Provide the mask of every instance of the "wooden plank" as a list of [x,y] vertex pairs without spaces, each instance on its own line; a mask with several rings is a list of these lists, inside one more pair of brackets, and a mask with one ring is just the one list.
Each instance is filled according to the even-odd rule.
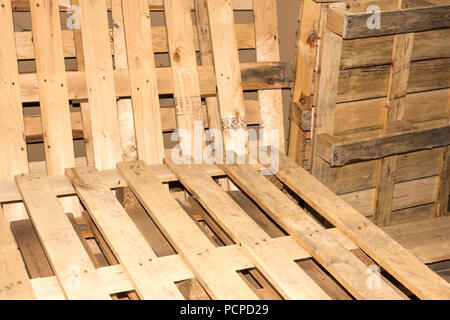
[[[239,10],[248,11],[253,9],[253,0],[232,0],[234,10]],[[29,0],[11,0],[13,11],[18,12],[24,12],[29,11]],[[163,2],[165,0],[148,0],[149,6],[149,11],[160,11],[164,9]],[[66,11],[67,7],[62,3],[59,7],[61,11]],[[108,11],[111,7],[111,0],[107,0]],[[194,0],[190,1],[192,11],[194,9]]]
[[[29,143],[32,142],[43,142],[42,121],[39,115],[24,116],[26,141]],[[171,132],[177,129],[175,110],[174,106],[160,108],[161,118],[162,132]],[[82,112],[75,111],[70,114],[71,118],[72,134],[75,139],[84,139],[86,134],[84,126],[85,122],[82,119]],[[248,116],[248,124],[251,125],[259,124],[259,104],[257,100],[246,100],[245,103],[246,112]],[[207,118],[210,115],[203,114],[203,120],[206,126],[207,123]]]
[[[138,156],[135,128],[135,117],[133,117],[134,108],[131,99],[127,98],[122,99],[118,99],[117,104],[119,123],[119,128],[122,151],[122,157],[124,161],[128,161],[137,160]],[[124,17],[121,0],[111,0],[111,6],[113,25],[112,31],[113,37],[113,47],[114,69],[128,69],[127,55],[127,51],[124,26]],[[130,73],[130,83],[133,93],[133,86],[131,83],[132,79]]]
[[[207,6],[207,0],[195,0],[196,14],[196,21],[199,47],[201,64],[204,65],[213,65],[212,45]],[[205,101],[207,106],[209,123],[209,128],[222,131],[220,115],[219,104],[217,96],[213,96],[209,97],[206,97]],[[254,25],[253,27],[250,32],[254,32]]]
[[14,238],[11,232],[10,226],[0,206],[0,300],[13,300],[34,299],[35,295],[33,290],[23,261]]
[[437,127],[390,134],[373,138],[364,138],[359,140],[339,142],[336,137],[332,137],[327,134],[319,134],[317,140],[317,154],[334,168],[358,161],[378,159],[388,156],[445,146],[450,145],[450,125],[446,125]]
[[[194,36],[192,30],[192,20],[189,5],[189,0],[164,0],[165,8],[165,14],[169,45],[169,52],[172,74],[172,78],[174,85],[174,98],[176,111],[177,123],[179,131],[179,145],[183,156],[197,158],[202,155],[202,149],[194,150],[204,144],[202,123],[203,117],[200,92],[199,80],[197,68],[197,59],[194,46]],[[195,126],[199,126],[201,130],[195,130]]]
[[[65,168],[75,166],[75,157],[72,134],[69,102],[63,50],[60,18],[56,0],[32,0],[30,4],[33,36],[35,48],[36,64],[42,122],[46,162],[48,175],[63,175]],[[67,198],[62,199],[65,211],[80,215],[80,208],[76,198]]]
[[247,133],[247,123],[244,105],[244,98],[242,88],[242,76],[239,67],[239,59],[234,28],[234,16],[230,0],[208,0],[208,10],[211,33],[215,71],[217,82],[217,90],[224,133],[224,142],[226,150],[231,150],[239,154],[245,154],[247,149],[248,140]]
[[63,290],[65,295],[69,299],[110,299],[109,294],[104,290],[95,268],[63,210],[48,180],[43,175],[32,175],[15,176],[16,182],[22,194],[25,204],[54,271]]
[[359,299],[402,299],[402,297],[385,282],[381,282],[380,287],[375,290],[367,285],[367,267],[355,256],[341,245],[328,234],[323,227],[292,201],[280,190],[268,181],[254,168],[250,165],[228,165],[219,165],[236,184],[256,202],[268,214],[282,227],[329,272],[354,296]]
[[242,208],[208,175],[195,165],[176,165],[166,159],[166,163],[172,169],[183,184],[189,191],[194,196],[219,224],[226,233],[247,252],[258,268],[284,298],[291,299],[329,299],[328,295],[320,289],[318,285],[298,267],[279,243],[275,243],[271,237],[248,216]]
[[448,146],[443,149],[442,154],[442,158],[440,168],[438,187],[436,194],[436,198],[435,202],[436,204],[435,211],[435,215],[438,217],[447,215],[450,210],[449,206],[450,184],[450,147]]
[[135,124],[138,158],[150,164],[162,163],[164,155],[164,145],[162,135],[161,117],[156,76],[156,69],[151,38],[151,22],[146,7],[146,0],[134,1],[127,0],[122,2],[126,37],[127,41],[128,61],[133,104],[134,120]]
[[[215,299],[256,299],[256,296],[242,280],[235,271],[235,266],[231,265],[228,259],[231,256],[225,256],[217,251],[212,242],[203,234],[199,228],[170,194],[168,190],[162,185],[150,167],[146,166],[144,162],[118,163],[118,169],[144,207],[172,245],[188,264],[210,296]],[[235,253],[237,259],[244,254],[239,250]],[[227,249],[221,248],[221,252],[225,253]],[[219,273],[221,277],[217,277]]]
[[[386,103],[387,107],[384,113],[383,133],[388,133],[391,125],[404,119],[406,104],[406,99],[414,39],[414,33],[407,33],[394,36],[391,68],[389,76]],[[393,178],[397,165],[397,156],[382,158],[379,165],[376,191],[375,216],[375,220],[378,225],[389,225],[392,208],[395,178]],[[402,8],[403,0],[397,0],[398,9]]]
[[312,0],[306,0],[301,3],[299,18],[299,29],[297,35],[297,45],[296,68],[295,81],[292,97],[293,104],[290,107],[290,117],[291,123],[288,152],[289,157],[301,165],[303,165],[306,140],[305,131],[295,120],[296,111],[305,110],[311,110],[313,105],[313,97],[318,50],[319,32],[321,13],[321,5]]
[[184,299],[178,290],[171,278],[164,270],[159,270],[159,260],[154,252],[125,211],[109,188],[100,179],[98,172],[92,168],[84,169],[67,169],[66,173],[71,179],[77,193],[89,212],[92,218],[104,236],[109,246],[129,276],[139,296],[144,299]]
[[[256,55],[257,61],[280,61],[280,52],[278,28],[277,8],[277,4],[276,0],[266,0],[264,1],[253,1],[254,9],[256,49]],[[260,127],[263,131],[263,136],[259,139],[263,145],[270,145],[277,144],[280,151],[285,151],[285,138],[283,112],[282,94],[282,90],[260,90],[258,93],[261,107],[260,112],[260,116],[261,120]]]
[[328,189],[307,172],[280,153],[280,168],[276,174],[276,176],[315,210],[340,230],[381,266],[418,297],[424,299],[450,299],[450,285],[430,270],[417,258],[391,238],[349,205]]
[[450,28],[450,5],[415,8],[399,10],[380,11],[380,15],[381,23],[380,28],[375,28],[369,29],[367,26],[367,21],[373,13],[367,13],[347,14],[342,10],[334,10],[328,15],[327,22],[327,28],[341,36],[345,39],[349,39],[406,33],[416,32],[446,28]]
[[320,65],[321,73],[317,92],[318,98],[317,102],[315,122],[313,131],[315,132],[312,143],[313,145],[313,157],[310,164],[312,174],[316,177],[323,183],[327,184],[327,172],[328,165],[316,160],[318,151],[318,141],[317,135],[325,133],[333,136],[336,108],[336,102],[338,90],[339,74],[342,46],[343,41],[341,37],[325,29],[322,41],[322,55]]
[[[35,57],[32,33],[28,31],[19,31],[15,33],[17,49],[17,56],[19,60],[33,60]],[[255,49],[255,32],[253,23],[236,23],[236,35],[239,49]],[[79,58],[79,52],[77,47],[78,37],[79,37],[77,33],[82,29],[76,29],[72,30],[62,30],[64,57],[67,58]],[[167,30],[165,26],[154,26],[152,29],[152,36],[154,53],[167,53],[168,51]],[[194,32],[195,51],[202,51],[201,45],[202,37],[198,37]],[[113,52],[117,50],[116,46],[117,44],[114,39],[111,39],[111,46]],[[77,0],[71,0],[73,6],[78,4]],[[115,29],[111,29],[109,33],[114,33]],[[115,11],[116,2],[111,12]],[[122,49],[122,54],[127,52],[123,52],[123,46]],[[116,15],[114,19],[118,19]]]
[[[255,62],[251,63],[241,63],[241,69],[243,90],[249,90],[289,88],[293,80],[293,72],[289,63],[283,62]],[[80,71],[66,72],[69,91],[69,99],[84,99],[88,98],[88,90],[86,86],[86,72]],[[37,87],[37,81],[36,74],[32,73],[19,74],[19,83],[21,88],[22,98],[22,102],[39,102],[39,97]],[[217,82],[214,73],[213,66],[198,66],[201,95],[215,95]],[[159,94],[173,94],[174,90],[170,67],[157,68],[157,83]],[[129,74],[127,70],[116,70],[113,72],[117,97],[126,97],[131,95],[131,90],[129,82]]]
[[122,160],[116,98],[114,83],[114,76],[111,56],[108,51],[109,47],[109,30],[107,16],[106,1],[79,0],[81,20],[81,26],[83,33],[83,44],[86,74],[86,81],[88,90],[89,106],[91,124],[94,150],[95,164],[96,168],[101,169],[109,169],[114,168],[115,164]]
[[32,0],[30,3],[33,36],[35,45],[36,65],[39,90],[40,106],[44,136],[45,153],[47,166],[48,175],[63,175],[65,167],[71,167],[75,166],[75,159],[72,138],[71,124],[67,86],[67,81],[65,75],[65,68],[63,52],[59,12],[56,0]]
[[[1,44],[0,49],[0,114],[9,116],[0,116],[0,133],[3,138],[4,136],[1,151],[9,156],[0,156],[0,181],[12,181],[14,175],[28,172],[27,150],[24,135],[24,128],[23,113],[20,95],[20,86],[16,52],[15,48],[14,29],[11,5],[10,0],[0,0],[0,16],[3,26],[0,30],[0,40]],[[23,219],[27,217],[25,209],[21,204],[4,205],[4,210],[8,220]]]

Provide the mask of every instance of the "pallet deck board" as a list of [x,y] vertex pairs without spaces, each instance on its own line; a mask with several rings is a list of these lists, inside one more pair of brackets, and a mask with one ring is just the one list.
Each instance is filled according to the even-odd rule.
[[432,272],[417,258],[411,253],[400,245],[335,194],[301,168],[281,154],[280,169],[276,175],[285,184],[334,225],[346,235],[399,281],[420,298],[427,299],[450,299],[450,286],[438,276]]
[[82,201],[87,208],[91,216],[101,231],[109,245],[135,285],[137,293],[144,299],[184,299],[176,287],[169,274],[167,275],[158,271],[159,261],[156,255],[145,239],[139,231],[111,191],[100,179],[97,171],[91,168],[84,169],[68,169],[66,173],[70,176],[76,190]]
[[[235,266],[225,259],[225,255],[216,253],[221,249],[216,248],[213,244],[199,229],[160,182],[150,168],[144,162],[118,163],[118,169],[125,179],[132,190],[174,247],[188,264],[193,268],[193,272],[197,276],[211,296],[221,299],[240,298],[255,299],[256,295],[248,288],[235,271]],[[216,274],[222,274],[221,278],[217,279]]]
[[[285,298],[294,299],[330,299],[300,268],[294,264],[294,259],[282,245],[282,240],[273,240],[240,208],[224,190],[207,175],[193,165],[175,165],[169,162],[169,165],[181,181],[191,192],[228,234],[248,252],[255,264],[266,277],[273,282],[277,289]],[[300,289],[308,287],[305,291]],[[297,251],[303,252],[303,248]]]
[[268,181],[254,168],[248,165],[220,165],[223,169],[235,183],[239,186],[252,198],[281,226],[295,239],[341,283],[344,287],[357,297],[367,299],[403,299],[400,295],[383,282],[378,290],[372,290],[366,284],[365,277],[366,267],[359,260],[331,237],[320,224],[310,217],[290,200],[281,191]]
[[39,175],[31,175],[16,176],[16,181],[24,199],[24,203],[39,237],[48,256],[53,269],[62,288],[66,297],[70,299],[81,299],[85,298],[94,299],[111,299],[106,291],[102,289],[101,281],[93,264],[83,247],[69,220],[65,215],[62,207],[46,177]]

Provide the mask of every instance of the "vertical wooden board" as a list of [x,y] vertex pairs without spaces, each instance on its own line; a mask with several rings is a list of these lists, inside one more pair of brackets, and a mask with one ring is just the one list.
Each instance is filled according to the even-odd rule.
[[[307,110],[313,108],[313,97],[317,74],[315,79],[315,73],[317,62],[319,34],[322,5],[312,0],[302,0],[299,18],[299,28],[297,36],[297,46],[296,65],[295,80],[292,99],[294,103],[298,102],[302,106]],[[293,120],[291,115],[291,123],[288,152],[291,159],[302,165],[305,158],[306,133]],[[291,106],[291,114],[294,112],[295,104]]]
[[[180,148],[183,155],[193,157],[196,151],[194,147],[201,147],[203,144],[203,113],[202,109],[196,56],[189,0],[164,0],[166,23],[174,91],[174,96],[178,129],[179,129]],[[202,131],[194,130],[195,122]],[[201,138],[201,145],[197,146],[199,140]],[[200,138],[193,135],[200,134]]]
[[[124,161],[130,161],[137,160],[137,151],[135,129],[133,114],[133,108],[131,99],[126,98],[124,99],[118,99],[117,103],[119,122],[119,128],[122,151],[122,156]],[[114,66],[115,70],[128,69],[126,44],[125,40],[124,19],[122,9],[122,0],[111,0],[111,4],[113,32]]]
[[111,299],[103,285],[94,266],[60,204],[47,178],[41,175],[21,175],[15,177],[26,207],[51,264],[65,295],[69,299]]
[[219,104],[222,122],[222,127],[224,131],[224,141],[226,150],[231,150],[239,154],[245,154],[248,142],[247,131],[247,124],[242,87],[242,78],[239,63],[238,49],[235,32],[234,18],[232,4],[230,0],[208,0],[208,10],[211,33],[215,72],[217,81],[217,85]]
[[[327,133],[333,136],[338,85],[342,46],[343,39],[338,35],[326,30],[324,36],[322,46],[322,54],[320,66],[321,71],[318,92],[318,98],[316,110],[316,116],[314,126],[314,136],[323,133]],[[318,156],[314,155],[312,164],[312,174],[322,182],[326,184],[328,164],[321,161]],[[314,148],[314,140],[313,145]]]
[[148,6],[147,0],[124,0],[122,3],[123,9],[129,71],[132,94],[133,109],[137,144],[137,150],[139,159],[145,161],[149,164],[156,164],[161,163],[164,156],[164,147],[162,133],[161,117],[156,75],[156,71],[155,60],[153,51],[151,21]]
[[92,168],[69,169],[65,171],[71,179],[77,193],[84,204],[113,252],[131,279],[137,292],[142,299],[182,299],[182,295],[178,290],[170,277],[162,270],[158,270],[157,257],[152,249],[112,192],[100,179],[98,172]]
[[[24,123],[21,99],[21,93],[19,85],[18,69],[11,2],[8,0],[0,0],[0,20],[2,24],[0,31],[0,112],[2,115],[0,118],[0,135],[2,138],[2,145],[0,150],[3,154],[0,158],[0,181],[12,181],[15,174],[28,173],[28,168],[27,151],[25,138]],[[26,211],[22,204],[9,204],[4,206],[4,212],[8,220],[23,219],[27,217]]]
[[[218,254],[218,250],[227,248],[216,248],[213,244],[180,206],[156,176],[150,167],[146,166],[142,161],[118,164],[118,169],[144,207],[166,237],[177,251],[190,266],[193,272],[213,299],[257,299],[255,295],[239,276],[230,262],[224,255]],[[222,277],[217,277],[218,273]]]
[[35,49],[36,65],[39,93],[47,169],[48,175],[63,175],[65,168],[75,166],[75,158],[73,146],[67,82],[66,78],[61,27],[58,5],[58,0],[30,0],[30,7],[32,23],[33,41]]
[[[270,61],[280,61],[280,52],[278,28],[277,9],[277,0],[262,0],[260,1],[253,1],[254,9],[256,47],[257,62]],[[260,127],[264,133],[264,137],[261,142],[264,145],[277,145],[277,149],[285,152],[285,138],[283,112],[282,89],[275,90],[259,90],[260,118]]]
[[[89,102],[81,102],[80,104],[82,119],[82,123],[83,133],[86,155],[87,164],[94,167],[95,163],[92,134],[92,130],[89,106]],[[83,49],[81,29],[79,28],[73,28],[73,34],[75,50],[77,66],[77,71],[85,71],[84,54]],[[79,7],[79,0],[70,0],[72,6],[76,6]]]
[[[384,111],[383,133],[388,133],[389,127],[397,121],[403,120],[406,106],[406,98],[414,39],[414,33],[394,35],[394,40],[391,65],[388,83],[386,103],[387,108]],[[393,205],[394,187],[395,179],[394,179],[397,163],[397,157],[393,156],[384,158],[379,161],[378,175],[376,189],[376,195],[374,216],[377,224],[382,226],[389,225]],[[402,9],[402,0],[398,0],[398,8]]]
[[94,151],[95,165],[97,169],[110,169],[114,168],[116,163],[122,161],[116,97],[110,45],[109,28],[108,23],[106,2],[93,0],[79,0],[83,41],[84,57],[86,72],[91,126]]
[[[208,14],[207,7],[207,0],[195,0],[196,25],[197,29],[201,64],[204,65],[213,65],[214,61],[213,60],[211,36],[209,24]],[[217,96],[205,97],[208,114],[209,128],[222,131],[222,128],[220,115],[219,104]]]
[[11,232],[10,225],[5,216],[1,208],[0,209],[0,299],[3,300],[16,299],[20,300],[25,299],[34,299],[35,295],[33,290],[23,261],[14,238]]

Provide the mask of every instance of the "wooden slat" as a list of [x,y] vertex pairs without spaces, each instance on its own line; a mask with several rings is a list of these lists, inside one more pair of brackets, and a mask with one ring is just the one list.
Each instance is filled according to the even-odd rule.
[[449,204],[450,186],[450,146],[446,146],[448,147],[443,148],[440,169],[439,180],[438,184],[439,184],[438,190],[436,192],[436,197],[435,204],[436,202],[435,215],[438,216],[443,216],[447,214],[450,210]]
[[[203,234],[199,228],[170,194],[168,190],[162,185],[150,167],[146,166],[144,162],[118,163],[118,169],[144,207],[172,245],[183,258],[191,267],[194,273],[212,298],[219,299],[256,299],[256,296],[237,274],[235,266],[230,263],[230,256],[224,255],[229,249],[223,248],[215,248],[212,242]],[[236,258],[242,260],[240,250],[235,250]],[[222,276],[217,277],[218,273]]]
[[72,136],[68,94],[63,51],[59,12],[57,4],[58,0],[32,0],[30,3],[33,37],[35,46],[37,75],[39,87],[40,108],[44,135],[45,152],[48,175],[63,175],[65,168],[75,166],[75,159],[72,141]]
[[307,172],[280,153],[280,168],[276,174],[278,178],[312,207],[346,235],[365,252],[413,293],[423,299],[450,299],[450,285],[430,270],[417,258],[391,238],[349,205],[328,189]]
[[[281,62],[254,62],[241,64],[242,81],[243,89],[250,90],[289,88],[293,80],[293,73],[289,63]],[[86,86],[86,79],[87,73],[82,71],[76,72],[72,71],[66,73],[68,82],[69,94],[69,99],[84,99],[88,98],[88,90]],[[19,74],[19,80],[22,96],[22,102],[35,102],[39,101],[36,74],[32,73]],[[216,80],[212,66],[198,66],[198,70],[200,81],[200,89],[202,95],[212,95],[216,94]],[[116,93],[117,97],[126,97],[131,95],[131,90],[129,82],[129,74],[127,70],[114,70],[114,77]],[[170,67],[157,68],[157,78],[159,94],[173,94],[174,90]]]
[[[196,8],[195,12],[196,16],[196,21],[201,64],[204,65],[213,65],[212,43],[209,22],[207,7],[207,0],[195,0],[195,4]],[[217,96],[212,96],[210,97],[206,97],[205,101],[207,106],[209,123],[209,128],[222,131],[222,128],[220,116],[219,104]],[[254,33],[254,26],[251,31]]]
[[326,184],[328,164],[324,164],[318,157],[317,153],[317,135],[325,133],[333,136],[336,108],[336,100],[338,91],[339,75],[342,45],[343,41],[341,37],[325,29],[322,41],[322,55],[320,65],[321,71],[317,95],[318,95],[317,106],[315,111],[316,115],[314,126],[315,133],[313,137],[313,156],[310,163],[311,171],[320,181]]
[[[76,194],[68,176],[59,176],[57,177],[50,177],[48,178],[55,192],[59,196],[67,196]],[[18,202],[22,200],[19,190],[14,182],[0,182],[0,202]],[[126,182],[116,169],[108,170],[100,171],[99,173],[106,185],[111,189],[128,186]],[[174,174],[164,165],[152,165],[151,167],[153,172],[154,172],[161,183],[173,182],[178,180],[177,179]],[[215,166],[213,165],[204,165],[202,168],[212,176],[225,176],[224,172]],[[86,165],[82,165],[79,167],[85,167]],[[39,173],[41,170],[37,170]]]
[[[257,61],[280,61],[280,52],[278,28],[277,9],[277,0],[265,0],[263,1],[253,1],[254,7],[255,32],[256,46],[256,55]],[[261,107],[260,112],[261,123],[260,124],[260,129],[264,130],[263,137],[259,137],[263,145],[270,145],[277,144],[280,151],[285,151],[285,138],[283,112],[282,90],[260,90],[258,93]]]
[[81,26],[83,34],[83,44],[89,102],[90,120],[91,120],[95,162],[96,169],[109,169],[114,168],[115,164],[122,160],[117,110],[116,97],[114,82],[114,76],[111,56],[108,51],[109,47],[109,30],[107,16],[106,1],[79,0],[81,20]]
[[327,24],[327,28],[341,36],[345,39],[349,39],[406,33],[416,32],[446,28],[450,27],[450,5],[443,5],[441,6],[431,6],[419,8],[414,8],[401,10],[381,11],[380,13],[381,24],[379,29],[375,28],[369,29],[366,23],[373,13],[367,13],[347,14],[342,10],[337,10],[333,11],[328,15]]
[[[19,60],[33,60],[35,57],[32,33],[28,31],[20,31],[15,33],[17,49],[17,56]],[[254,23],[238,23],[236,26],[236,35],[239,49],[255,49],[255,38]],[[82,29],[75,29],[73,30],[62,30],[64,53],[64,58],[79,58],[79,52],[77,46],[78,37],[77,33]],[[152,36],[154,53],[167,53],[168,51],[167,31],[165,26],[154,26],[152,29]],[[202,51],[201,37],[197,38],[198,37],[194,34],[195,47],[197,51]],[[114,52],[117,50],[116,45],[116,39],[111,39],[112,43],[111,46]],[[78,4],[77,0],[71,0],[74,6]],[[115,7],[113,7],[111,12],[115,12]],[[110,31],[114,33],[115,29]],[[117,2],[121,0],[113,0]]]
[[[70,177],[78,195],[88,210],[92,218],[104,236],[109,246],[129,276],[139,296],[144,299],[184,299],[172,280],[170,275],[159,269],[159,260],[154,252],[125,211],[109,188],[100,179],[98,172],[92,168],[84,169],[67,169],[66,173]],[[180,264],[180,268],[184,267]]]
[[162,135],[161,117],[156,76],[156,69],[151,38],[151,24],[150,17],[146,9],[146,0],[135,1],[127,0],[122,2],[126,37],[127,41],[128,61],[130,77],[130,84],[132,93],[134,117],[137,145],[138,158],[150,164],[162,163],[164,155],[164,147]]
[[298,120],[303,118],[297,115],[304,111],[311,111],[313,104],[314,85],[318,77],[315,73],[317,61],[320,22],[322,6],[313,0],[306,0],[301,3],[299,18],[299,29],[297,35],[297,46],[296,67],[295,80],[294,88],[292,94],[292,103],[290,107],[290,119],[291,123],[290,128],[288,156],[302,166],[305,158],[306,139],[306,135],[304,131],[310,131],[302,127]]
[[[23,114],[20,93],[20,87],[16,52],[15,48],[14,29],[11,7],[11,2],[8,0],[0,0],[0,18],[3,26],[0,30],[0,41],[2,44],[0,47],[0,113],[5,116],[0,117],[0,134],[3,138],[1,151],[8,156],[0,156],[0,181],[12,181],[14,175],[28,172],[27,151],[24,134],[24,127]],[[5,205],[4,210],[8,220],[23,219],[27,217],[25,209],[22,204],[15,204],[11,205]]]
[[[388,94],[386,100],[386,104],[388,107],[384,113],[383,133],[389,132],[389,127],[396,123],[404,119],[406,104],[406,97],[407,93],[411,59],[414,40],[414,33],[395,35],[394,38],[391,68],[389,76],[388,87]],[[378,176],[376,189],[375,220],[378,225],[389,225],[392,208],[395,178],[393,178],[397,165],[397,157],[394,156],[381,159],[378,172]],[[401,9],[403,4],[402,0],[397,0],[399,9]]]
[[24,203],[26,207],[55,273],[66,297],[70,299],[110,299],[109,295],[103,288],[102,283],[92,262],[83,247],[69,220],[65,215],[60,203],[51,187],[50,183],[43,175],[17,175],[15,179],[24,199]]
[[227,0],[207,0],[212,41],[213,53],[218,95],[222,122],[222,126],[224,130],[224,141],[226,150],[231,150],[239,154],[245,154],[247,147],[247,125],[242,87],[242,78],[239,66],[239,60],[234,27],[234,17],[231,2]]
[[342,166],[354,162],[366,160],[379,159],[387,156],[446,146],[450,144],[450,125],[444,125],[444,126],[422,129],[399,133],[394,133],[372,138],[365,138],[358,140],[341,142],[337,139],[326,134],[318,134],[316,149],[318,155],[332,166]]
[[[183,156],[194,157],[197,150],[194,149],[198,143],[194,142],[200,140],[200,148],[203,143],[203,127],[202,123],[203,117],[200,92],[199,79],[197,68],[197,59],[194,46],[194,36],[192,30],[192,20],[189,5],[189,0],[164,0],[165,8],[165,14],[169,44],[169,51],[174,89],[174,98],[176,111],[177,123],[179,130],[179,142],[181,151]],[[199,132],[194,131],[197,121],[197,127],[200,128]]]
[[284,297],[290,299],[329,299],[325,292],[295,264],[282,246],[275,242],[239,206],[214,180],[195,165],[176,165],[166,160],[167,165],[172,169],[183,184],[213,217],[227,234],[237,243],[248,252],[257,267]]
[[[127,98],[117,99],[117,104],[119,123],[119,128],[122,152],[122,157],[124,161],[130,161],[137,160],[138,156],[138,152],[135,129],[135,119],[142,119],[133,117],[134,108],[131,99]],[[111,6],[113,25],[112,33],[113,35],[113,47],[114,69],[128,69],[127,53],[131,50],[127,50],[126,43],[124,25],[124,16],[122,8],[122,0],[111,0]],[[130,71],[130,83],[133,93],[133,86],[131,83],[131,69]]]
[[268,214],[295,239],[354,296],[359,299],[402,299],[402,297],[386,283],[382,281],[376,290],[367,285],[367,267],[355,256],[342,246],[327,233],[323,227],[292,201],[280,190],[268,181],[254,168],[250,165],[220,165],[232,180],[245,192]]
[[[56,0],[32,0],[30,4],[33,36],[35,48],[36,64],[42,122],[46,162],[48,175],[63,175],[65,168],[75,166],[75,157],[73,145],[67,83],[63,50],[60,18]],[[80,209],[76,198],[64,198],[63,204],[66,211],[79,215]]]
[[29,299],[34,299],[35,295],[22,259],[16,243],[13,236],[8,222],[0,205],[0,300],[7,300],[12,299],[16,300]]
[[[232,0],[234,10],[243,10],[247,11],[253,9],[253,0]],[[18,12],[29,11],[29,0],[11,0],[13,11]],[[163,10],[163,0],[148,0],[149,10],[154,11],[159,11]],[[66,11],[67,7],[62,2],[59,7],[61,11]],[[107,0],[108,9],[112,8],[111,7],[111,0]],[[194,10],[194,6],[193,1],[195,0],[191,0],[191,9]]]

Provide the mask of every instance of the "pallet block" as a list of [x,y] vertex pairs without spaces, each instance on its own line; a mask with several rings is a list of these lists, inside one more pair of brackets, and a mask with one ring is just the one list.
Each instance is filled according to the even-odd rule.
[[[292,82],[289,65],[278,61],[276,1],[218,0],[197,1],[179,0],[148,0],[74,1],[81,11],[81,30],[72,30],[77,71],[66,71],[64,41],[67,35],[57,23],[61,9],[57,0],[0,1],[0,17],[6,26],[0,30],[0,71],[1,111],[10,116],[0,118],[0,133],[9,137],[1,148],[8,157],[3,157],[0,184],[0,271],[0,299],[396,299],[407,299],[408,295],[426,299],[450,299],[450,285],[403,247],[284,155],[283,143],[278,150],[265,141],[259,141],[272,156],[279,155],[280,168],[267,179],[262,175],[263,163],[179,164],[171,156],[173,149],[164,150],[163,130],[182,129],[180,149],[183,156],[189,156],[197,121],[201,123],[200,138],[204,128],[212,127],[224,131],[224,143],[230,155],[245,158],[250,142],[247,137],[248,113],[261,113],[259,124],[268,129],[281,129],[280,90]],[[13,33],[13,11],[31,10],[36,73],[18,73],[16,47],[21,36]],[[233,8],[252,11],[256,21],[252,25],[258,62],[240,64],[238,52],[243,40],[253,36],[239,34],[233,18]],[[150,11],[164,11],[168,44],[156,46]],[[44,141],[46,162],[29,163],[25,153],[32,124],[34,141]],[[84,139],[86,151],[83,159],[75,159],[72,141],[77,135]],[[170,67],[156,67],[154,56],[157,50],[168,50]],[[28,102],[40,103],[40,115],[23,117],[22,111]],[[164,114],[160,96],[173,94],[175,104]],[[244,90],[258,90],[259,101],[245,101]],[[402,291],[389,280],[392,276],[408,289]],[[304,209],[294,197],[302,198],[311,210]],[[221,186],[216,179],[226,179],[231,188]],[[191,16],[194,8],[198,24],[192,25]],[[75,111],[68,109],[75,101],[81,105]],[[199,47],[202,65],[198,66],[196,51]],[[383,274],[375,273],[374,268],[383,268]],[[112,29],[107,20],[111,9]]]

